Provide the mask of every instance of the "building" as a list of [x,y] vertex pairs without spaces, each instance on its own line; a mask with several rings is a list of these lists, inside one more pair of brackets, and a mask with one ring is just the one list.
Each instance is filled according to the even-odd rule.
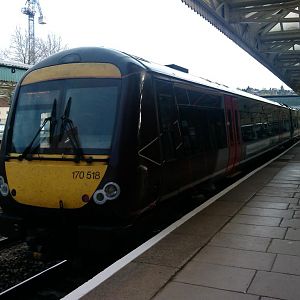
[[29,69],[30,65],[28,65],[16,62],[5,61],[0,59],[0,141],[1,141],[9,109],[10,100],[17,82],[21,79],[25,72]]
[[4,98],[0,98],[0,124],[5,124],[6,122],[7,117],[9,109],[9,106],[7,100]]
[[[15,87],[17,83],[28,69],[29,69],[30,65],[23,64],[18,62],[5,61],[0,59],[0,125],[1,125],[5,124],[9,108],[10,99],[13,93]],[[0,126],[0,132],[2,127],[4,127]]]

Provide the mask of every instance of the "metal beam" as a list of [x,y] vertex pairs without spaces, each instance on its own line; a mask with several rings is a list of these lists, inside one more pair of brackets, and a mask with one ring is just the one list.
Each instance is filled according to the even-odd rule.
[[244,15],[236,15],[230,16],[229,21],[231,24],[248,23],[274,23],[274,25],[277,23],[299,23],[299,18],[285,18],[281,16],[272,16],[268,18],[259,18],[256,14],[249,17],[245,17]]
[[227,1],[225,2],[229,2],[231,7],[234,8],[251,6],[264,5],[270,5],[279,4],[283,2],[288,3],[286,4],[291,3],[291,5],[293,5],[298,1],[293,0],[289,1],[288,0],[284,1],[280,0],[247,0],[243,1],[237,0],[230,0],[232,1]]
[[264,35],[260,37],[257,37],[262,41],[299,41],[300,43],[300,30],[291,30],[287,31],[282,31],[269,33]]
[[[299,57],[300,45],[300,0],[205,0],[181,0],[197,13],[206,19],[266,67],[295,91],[300,93],[299,84],[296,85],[295,77],[291,78],[289,74],[297,69],[296,61]],[[288,71],[288,67],[292,67],[295,69]],[[298,29],[290,29],[296,27],[297,25]],[[287,65],[288,62],[291,66]]]
[[[280,1],[271,5],[261,4],[261,2],[259,1],[253,1],[257,3],[250,6],[250,5],[243,4],[238,7],[234,7],[230,4],[228,3],[231,8],[232,6],[232,13],[249,13],[257,11],[275,11],[281,9],[294,9],[294,7],[299,5],[299,1],[297,0],[295,1]],[[240,1],[244,3],[248,1]]]

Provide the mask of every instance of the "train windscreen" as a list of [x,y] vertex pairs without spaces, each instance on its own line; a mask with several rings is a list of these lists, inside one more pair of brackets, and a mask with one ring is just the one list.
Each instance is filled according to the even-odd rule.
[[116,116],[117,105],[120,92],[120,79],[67,79],[63,80],[56,80],[25,85],[21,87],[13,117],[11,144],[10,152],[19,153],[27,152],[33,154],[76,154],[79,149],[84,154],[108,154],[111,147],[112,140]]

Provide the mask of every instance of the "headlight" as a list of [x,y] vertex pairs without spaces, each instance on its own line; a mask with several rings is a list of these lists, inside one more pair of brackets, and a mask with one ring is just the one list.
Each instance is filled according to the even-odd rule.
[[110,200],[112,200],[118,197],[120,193],[120,189],[119,185],[113,182],[110,182],[105,185],[103,191],[104,189],[105,196]]
[[105,196],[102,190],[98,190],[94,193],[93,198],[93,199],[96,204],[100,204],[100,205],[105,203],[108,200],[105,197]]
[[9,189],[8,185],[5,181],[3,177],[4,176],[0,176],[0,192],[2,196],[7,196],[9,193]]
[[4,184],[5,182],[4,178],[1,176],[0,177],[0,186]]
[[7,196],[9,192],[9,188],[7,184],[6,183],[2,183],[4,184],[1,184],[0,188],[0,192],[2,196]]
[[120,194],[120,188],[118,184],[113,182],[110,182],[106,184],[105,185],[103,189],[104,190],[98,190],[94,193],[93,198],[93,199],[96,204],[103,204],[107,201],[116,199]]

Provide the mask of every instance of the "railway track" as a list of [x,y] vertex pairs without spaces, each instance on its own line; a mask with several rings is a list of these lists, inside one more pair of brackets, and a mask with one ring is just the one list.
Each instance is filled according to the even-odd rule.
[[8,289],[0,293],[0,299],[18,299],[22,300],[27,299],[53,299],[53,297],[58,298],[64,295],[62,292],[61,296],[58,290],[50,287],[53,283],[55,287],[55,282],[59,279],[65,274],[68,269],[69,265],[67,260],[63,260],[41,272]]
[[8,240],[8,239],[9,238],[5,237],[0,236],[0,248],[1,250],[4,246],[5,248],[6,243],[7,245]]
[[0,236],[0,251],[4,249],[8,248],[19,243],[20,243],[20,241],[15,239],[11,239],[6,237]]
[[62,298],[83,284],[114,262],[110,261],[109,263],[100,263],[95,259],[91,261],[90,257],[82,263],[77,265],[78,261],[74,260],[62,260],[54,264],[46,269],[15,285],[4,290],[0,294],[0,299],[26,300],[54,300]]

